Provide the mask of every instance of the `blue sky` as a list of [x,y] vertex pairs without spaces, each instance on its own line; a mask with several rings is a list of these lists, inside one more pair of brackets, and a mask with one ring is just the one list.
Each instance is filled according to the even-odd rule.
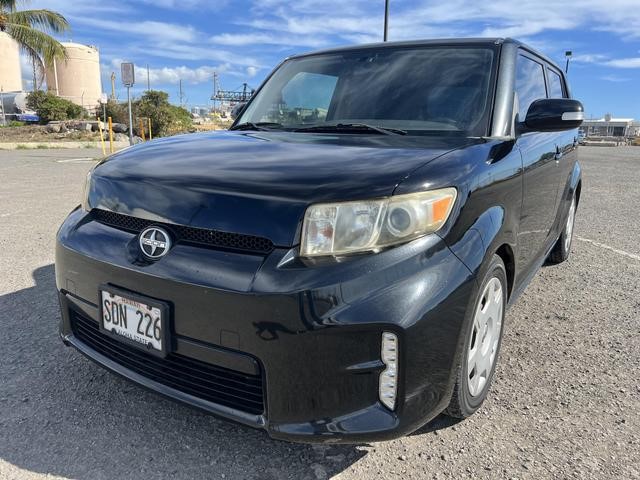
[[[65,14],[74,31],[63,39],[99,46],[101,56],[104,90],[109,89],[109,73],[114,70],[118,76],[119,98],[127,96],[119,84],[119,65],[123,60],[136,62],[138,83],[133,94],[139,95],[146,87],[146,64],[150,67],[152,88],[168,91],[172,101],[178,103],[178,81],[182,78],[186,104],[204,106],[210,103],[213,72],[218,72],[222,89],[237,89],[245,82],[256,88],[276,64],[288,55],[325,47],[381,40],[384,0],[128,0],[85,2],[74,0],[31,0],[29,8],[49,8]],[[389,40],[399,40],[461,36],[511,36],[531,44],[564,66],[564,52],[571,49],[574,53],[569,72],[574,96],[583,101],[588,115],[599,117],[609,112],[618,117],[640,117],[640,0],[494,0],[487,2],[472,0],[429,1],[423,0],[391,0]],[[25,78],[30,74],[23,68]]]

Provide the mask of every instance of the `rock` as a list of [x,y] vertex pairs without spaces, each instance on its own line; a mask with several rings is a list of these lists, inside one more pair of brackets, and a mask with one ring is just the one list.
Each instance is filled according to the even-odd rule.
[[61,125],[64,125],[59,122],[49,122],[46,127],[46,131],[49,133],[59,133],[61,130]]
[[112,128],[113,132],[118,133],[126,133],[128,130],[128,128],[126,124],[118,123],[113,123]]
[[92,122],[82,122],[78,125],[78,129],[84,131],[92,131]]
[[138,136],[134,136],[133,138],[133,142],[134,144],[143,143],[143,139],[142,138]]
[[121,142],[128,141],[129,139],[129,137],[123,133],[115,133],[114,137],[114,141]]

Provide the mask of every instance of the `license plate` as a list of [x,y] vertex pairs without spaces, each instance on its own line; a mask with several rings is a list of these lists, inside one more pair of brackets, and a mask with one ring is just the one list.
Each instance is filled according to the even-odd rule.
[[101,300],[101,310],[100,328],[122,341],[144,349],[150,353],[158,354],[164,356],[166,352],[166,341],[165,326],[167,311],[166,304],[137,295],[109,290],[100,290]]

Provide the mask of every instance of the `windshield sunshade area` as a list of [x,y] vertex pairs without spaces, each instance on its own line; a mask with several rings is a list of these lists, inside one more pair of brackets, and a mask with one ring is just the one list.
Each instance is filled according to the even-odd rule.
[[494,50],[488,47],[427,46],[423,47],[386,47],[346,52],[312,55],[288,60],[275,72],[252,101],[236,124],[263,125],[265,129],[293,129],[303,132],[331,131],[335,127],[336,133],[377,133],[374,129],[362,127],[369,126],[384,129],[394,129],[414,135],[435,134],[452,134],[472,136],[486,136],[491,107],[491,95],[494,66]]

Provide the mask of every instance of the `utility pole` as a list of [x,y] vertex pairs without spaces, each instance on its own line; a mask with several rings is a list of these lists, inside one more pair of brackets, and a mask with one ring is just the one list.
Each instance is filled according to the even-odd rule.
[[212,97],[213,103],[213,111],[216,112],[216,104],[217,98],[216,100],[217,90],[217,86],[218,76],[217,72],[213,72],[213,93]]
[[180,105],[183,109],[184,107],[184,97],[182,85],[182,81],[180,78],[179,83],[179,95]]
[[147,73],[147,91],[150,91],[150,73],[149,66],[147,63],[146,67]]
[[112,72],[110,79],[111,79],[111,99],[115,101],[116,99],[115,88],[116,76],[115,72]]
[[388,31],[389,11],[389,0],[385,0],[385,5],[384,24],[384,28],[383,41],[386,42],[388,38]]

